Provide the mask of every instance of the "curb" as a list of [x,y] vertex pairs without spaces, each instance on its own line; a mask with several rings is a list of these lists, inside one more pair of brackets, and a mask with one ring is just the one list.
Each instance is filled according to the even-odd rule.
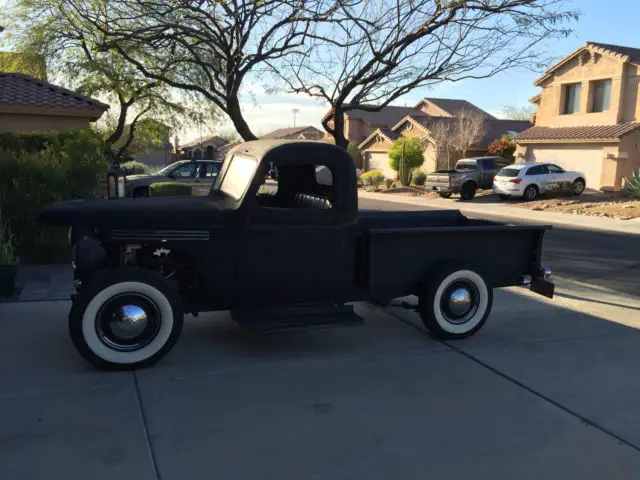
[[358,191],[359,198],[421,206],[431,208],[451,210],[458,210],[479,215],[496,216],[519,220],[525,222],[532,222],[582,230],[590,230],[640,235],[640,219],[624,220],[593,218],[583,215],[571,215],[555,212],[545,212],[531,211],[514,207],[498,206],[483,206],[468,204],[451,203],[447,200],[442,201],[421,198],[399,197],[388,194]]

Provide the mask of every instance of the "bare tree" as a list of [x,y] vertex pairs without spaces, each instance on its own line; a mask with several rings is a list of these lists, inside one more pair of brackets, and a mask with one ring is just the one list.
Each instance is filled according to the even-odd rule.
[[505,105],[501,111],[501,115],[503,119],[518,120],[530,120],[536,109],[531,105],[524,106],[520,107],[513,105]]
[[[88,26],[95,34],[91,43],[101,50],[115,52],[132,65],[147,78],[184,91],[197,93],[205,97],[227,115],[242,138],[248,140],[256,138],[246,121],[241,110],[239,94],[243,82],[265,62],[278,60],[303,47],[319,22],[329,18],[335,6],[331,1],[288,0],[232,1],[208,0],[138,0],[134,2],[127,0],[59,0],[51,3],[66,15],[71,23]],[[251,80],[260,81],[255,75]]]
[[428,120],[427,127],[429,131],[426,141],[431,140],[435,145],[437,158],[436,169],[438,169],[440,163],[439,159],[442,154],[446,159],[446,165],[448,169],[452,169],[450,151],[454,149],[455,141],[455,120],[447,117],[439,117]]
[[304,51],[275,60],[267,59],[273,71],[288,90],[321,99],[330,105],[332,111],[323,121],[323,126],[335,139],[336,144],[346,148],[348,142],[344,132],[344,113],[354,109],[377,111],[403,95],[417,88],[447,81],[489,77],[508,68],[524,65],[529,68],[541,67],[547,59],[538,48],[542,41],[570,33],[563,25],[565,20],[576,17],[575,13],[562,10],[563,0],[461,0],[457,1],[372,0],[347,2],[337,1],[330,22],[310,37]]
[[480,111],[468,109],[464,109],[456,114],[454,130],[452,138],[453,142],[452,146],[457,151],[464,157],[465,157],[469,148],[480,143],[487,130],[487,117]]

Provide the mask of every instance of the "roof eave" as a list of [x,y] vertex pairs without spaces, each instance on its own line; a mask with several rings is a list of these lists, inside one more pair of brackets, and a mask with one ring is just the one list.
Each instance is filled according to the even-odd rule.
[[0,113],[10,113],[32,115],[59,116],[80,117],[94,119],[94,121],[98,119],[109,109],[109,105],[100,104],[104,108],[88,108],[66,107],[52,107],[14,104],[0,103]]
[[578,143],[620,143],[620,137],[616,138],[600,138],[578,139],[529,139],[523,140],[516,137],[515,140],[516,144],[536,144],[543,143],[547,144]]
[[414,125],[417,126],[423,130],[423,131],[428,132],[428,129],[423,125],[419,122],[418,122],[410,115],[406,115],[408,116],[403,117],[397,124],[389,129],[395,132],[397,128],[401,127],[404,123],[409,122]]

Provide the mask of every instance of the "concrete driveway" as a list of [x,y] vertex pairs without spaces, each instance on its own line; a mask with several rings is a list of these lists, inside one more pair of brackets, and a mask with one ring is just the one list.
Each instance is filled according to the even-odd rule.
[[175,350],[157,367],[133,373],[103,373],[92,370],[74,351],[66,335],[67,301],[0,304],[4,333],[0,338],[0,479],[206,479],[420,479],[637,479],[640,471],[640,347],[640,300],[604,290],[560,281],[559,296],[552,302],[522,290],[512,289],[497,292],[494,310],[486,327],[474,338],[445,344],[424,334],[414,312],[358,305],[358,311],[366,320],[365,326],[293,332],[261,336],[242,330],[224,313],[190,319]]

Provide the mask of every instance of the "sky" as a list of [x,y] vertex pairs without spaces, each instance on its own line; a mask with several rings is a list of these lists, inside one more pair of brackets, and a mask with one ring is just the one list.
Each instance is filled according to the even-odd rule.
[[[640,48],[640,31],[638,24],[640,17],[640,0],[620,0],[607,2],[602,0],[566,0],[567,9],[580,11],[582,14],[577,22],[572,22],[571,27],[574,31],[569,37],[548,42],[545,46],[548,52],[558,60],[590,41],[636,47]],[[525,69],[511,69],[488,79],[463,81],[454,83],[443,83],[428,89],[424,88],[416,90],[396,101],[396,105],[413,105],[424,97],[457,98],[467,100],[490,113],[499,117],[504,105],[528,106],[528,99],[537,94],[540,90],[532,85],[542,72],[532,72]],[[261,134],[275,129],[295,126],[293,109],[297,109],[296,125],[312,125],[321,129],[321,119],[327,110],[327,106],[307,97],[290,94],[266,94],[262,85],[247,82],[241,100],[241,108],[254,133]],[[181,133],[181,143],[200,137],[199,129],[193,128]],[[226,131],[233,129],[229,123],[223,122],[217,128]],[[0,0],[0,12],[7,4],[9,0]]]

